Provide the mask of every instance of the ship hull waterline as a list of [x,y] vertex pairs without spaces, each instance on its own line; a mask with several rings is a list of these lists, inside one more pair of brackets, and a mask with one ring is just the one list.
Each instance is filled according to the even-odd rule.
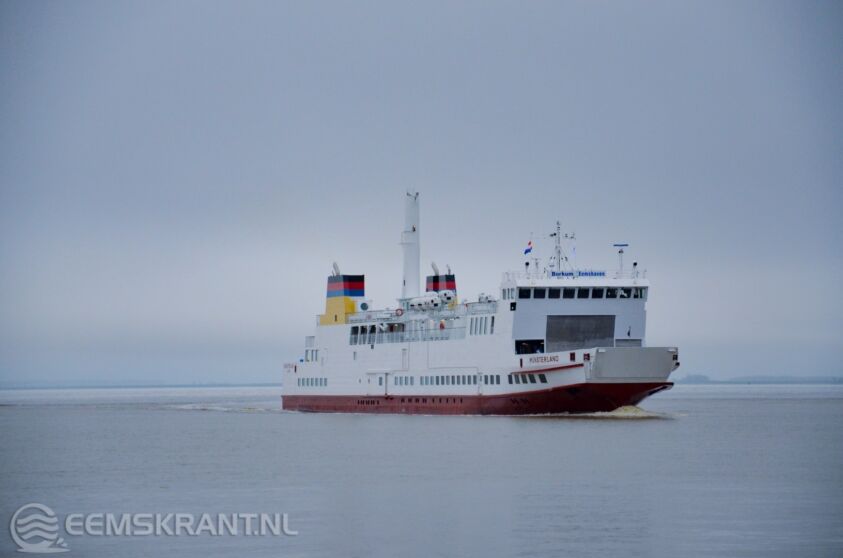
[[624,406],[636,405],[647,397],[672,387],[673,382],[623,383],[607,383],[587,382],[527,392],[484,395],[359,395],[292,395],[282,396],[282,409],[290,411],[333,413],[431,414],[455,415],[535,415],[576,414],[613,411]]

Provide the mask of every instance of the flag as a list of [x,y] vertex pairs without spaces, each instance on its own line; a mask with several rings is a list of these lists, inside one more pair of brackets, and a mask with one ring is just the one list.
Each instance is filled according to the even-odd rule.
[[527,248],[524,249],[524,255],[530,254],[531,253],[533,248],[531,239],[528,243]]

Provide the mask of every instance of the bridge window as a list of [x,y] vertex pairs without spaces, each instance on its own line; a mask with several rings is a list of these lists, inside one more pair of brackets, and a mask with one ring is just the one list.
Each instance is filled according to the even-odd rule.
[[516,354],[527,354],[544,353],[544,339],[527,339],[525,340],[515,340],[515,348]]
[[642,299],[646,298],[646,288],[645,288],[638,287],[633,289],[633,298]]
[[632,296],[632,289],[630,288],[621,288],[620,291],[621,298],[631,298]]
[[577,292],[577,298],[580,299],[588,299],[589,297],[589,290],[591,289],[585,288],[579,288]]
[[575,295],[575,289],[573,288],[564,288],[563,291],[563,298],[566,299],[573,299]]
[[549,288],[548,291],[548,298],[551,299],[559,299],[560,297],[561,289],[557,288]]
[[593,288],[592,291],[592,299],[600,299],[604,298],[604,288]]
[[544,288],[535,288],[533,291],[533,298],[538,299],[545,299],[546,297],[546,289]]
[[531,297],[531,289],[527,288],[519,288],[518,291],[518,298],[521,299],[530,299]]
[[606,291],[606,298],[609,299],[616,299],[618,295],[618,289],[616,288],[607,288]]

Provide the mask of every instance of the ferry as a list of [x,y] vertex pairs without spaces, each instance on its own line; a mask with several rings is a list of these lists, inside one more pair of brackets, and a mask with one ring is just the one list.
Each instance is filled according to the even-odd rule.
[[[434,262],[421,293],[419,193],[411,190],[405,197],[405,225],[400,237],[403,254],[402,294],[394,307],[375,309],[365,293],[365,275],[343,274],[335,262],[327,283],[324,313],[317,316],[315,334],[305,337],[303,356],[296,362],[283,365],[282,409],[309,412],[500,415],[543,415],[606,412],[637,404],[647,397],[672,387],[669,375],[680,366],[677,347],[648,347],[645,341],[646,305],[651,285],[636,261],[626,273],[623,267],[624,243],[616,244],[620,267],[614,272],[575,268],[570,261],[567,246],[575,240],[574,234],[563,234],[559,222],[551,234],[555,251],[543,268],[538,258],[525,260],[524,270],[503,272],[498,291],[469,300],[458,297],[456,277],[448,267],[443,274]],[[529,258],[533,249],[531,240],[524,252]]]

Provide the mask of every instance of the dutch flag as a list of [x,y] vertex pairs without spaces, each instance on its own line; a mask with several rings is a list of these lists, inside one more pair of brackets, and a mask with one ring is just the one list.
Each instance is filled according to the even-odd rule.
[[524,255],[531,254],[533,247],[531,239],[528,243],[527,248],[524,249]]

